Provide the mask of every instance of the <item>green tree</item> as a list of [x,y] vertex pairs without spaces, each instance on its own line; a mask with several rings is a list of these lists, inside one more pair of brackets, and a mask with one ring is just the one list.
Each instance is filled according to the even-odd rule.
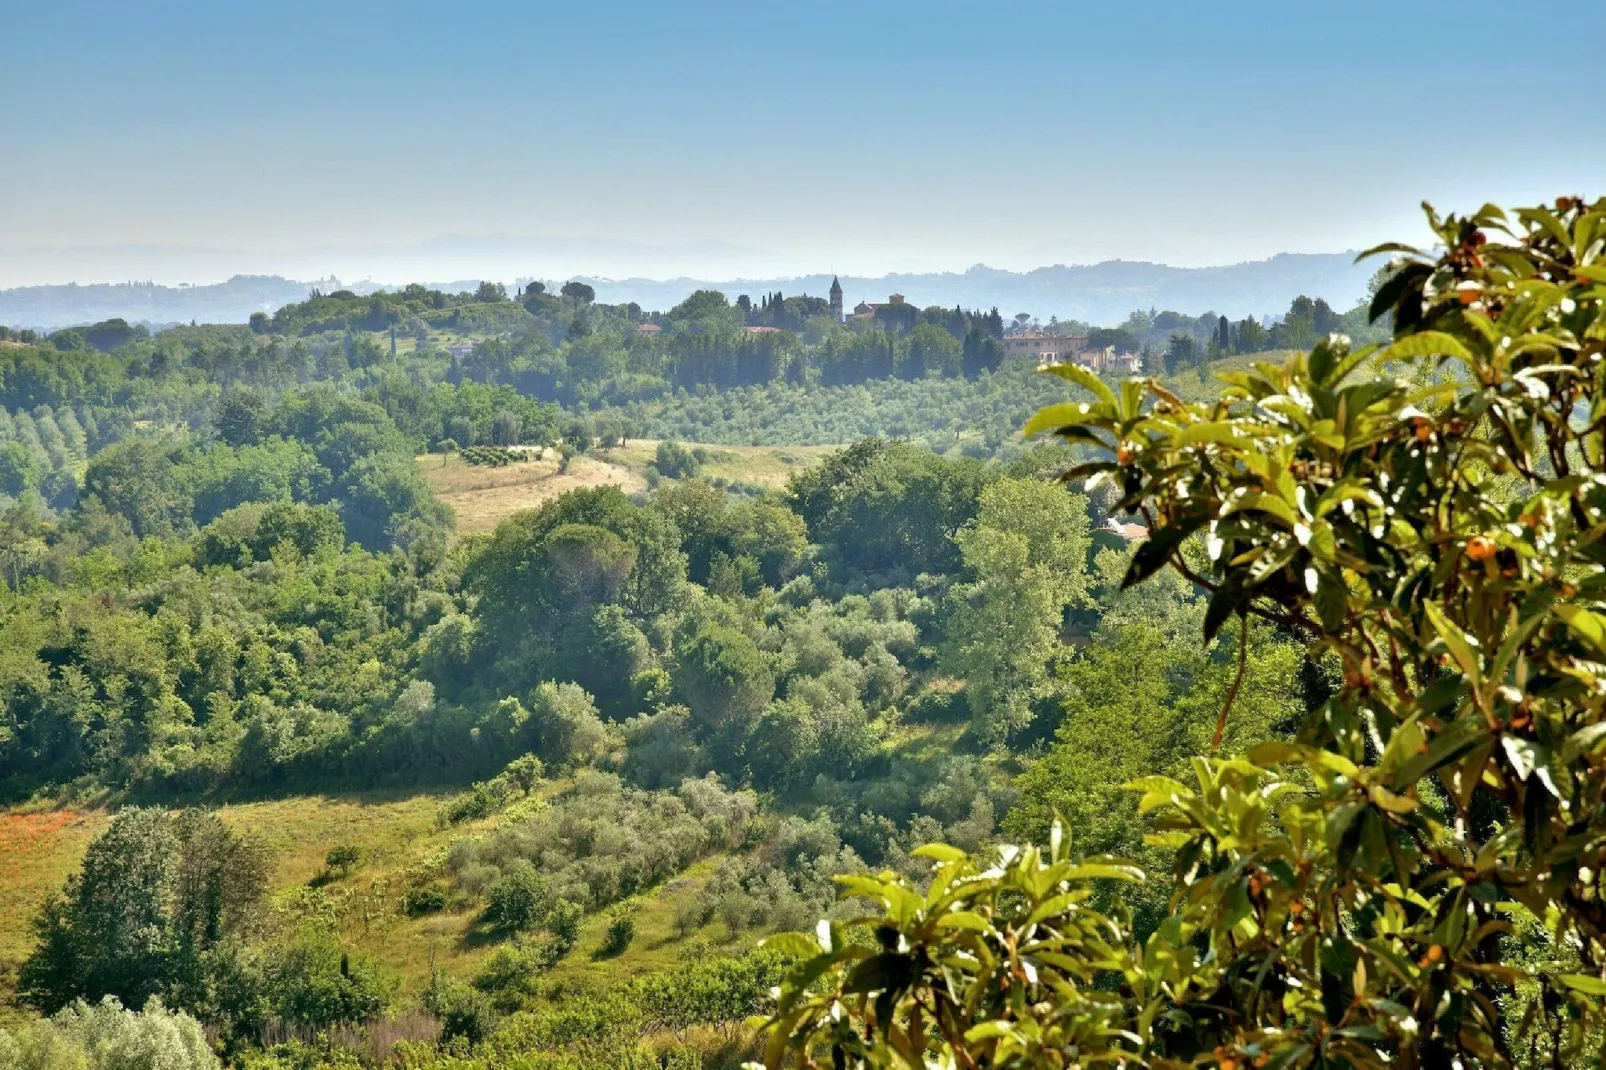
[[184,498],[177,476],[178,450],[176,446],[146,438],[136,438],[108,447],[93,458],[85,472],[83,494],[96,499],[109,511],[126,517],[138,537],[172,535],[187,523],[191,510],[190,502]]
[[184,1012],[169,1012],[154,998],[140,1011],[127,1010],[113,997],[99,1003],[76,1002],[50,1019],[25,1024],[13,1033],[0,1028],[0,1064],[11,1070],[217,1070],[220,1064],[200,1023]]
[[1069,493],[1059,484],[1003,478],[982,490],[978,515],[955,535],[968,580],[954,588],[949,623],[949,662],[955,675],[966,680],[967,697],[980,737],[996,745],[1031,722],[1033,703],[1048,694],[1051,662],[1060,651],[1059,636],[1066,609],[1086,599],[1086,559],[1090,543],[1085,497]]
[[200,983],[207,951],[244,930],[265,894],[267,867],[262,848],[235,836],[215,817],[191,812],[177,817],[161,810],[131,808],[121,811],[108,829],[91,844],[78,875],[69,879],[60,896],[46,902],[34,924],[41,942],[20,970],[18,990],[24,1000],[51,1013],[76,999],[98,1001],[109,994],[138,1009],[156,994],[191,991]]
[[18,497],[26,490],[37,486],[43,474],[38,456],[23,443],[12,440],[0,443],[0,491],[12,497]]
[[253,389],[246,388],[232,391],[225,396],[220,407],[216,421],[217,434],[227,445],[236,447],[256,443],[261,436],[263,426],[267,417],[267,406],[260,392]]
[[450,510],[435,497],[410,456],[393,453],[382,453],[363,458],[354,464],[344,482],[341,500],[341,519],[348,537],[369,549],[379,551],[404,543],[410,532],[409,522],[418,522],[425,529],[445,529],[451,522]]
[[710,730],[721,731],[731,727],[746,728],[774,695],[775,680],[753,640],[744,633],[726,625],[708,623],[699,627],[677,646],[673,675],[676,689],[683,695],[695,718]]
[[1199,347],[1195,339],[1190,335],[1179,333],[1173,333],[1167,343],[1164,353],[1164,367],[1167,375],[1174,375],[1195,365],[1200,359]]
[[842,579],[865,574],[911,580],[921,573],[953,574],[961,564],[954,536],[975,513],[981,489],[993,476],[977,460],[948,461],[912,445],[868,438],[827,458],[823,463],[793,476],[787,488],[788,505],[805,521],[811,541],[821,545],[826,561]]

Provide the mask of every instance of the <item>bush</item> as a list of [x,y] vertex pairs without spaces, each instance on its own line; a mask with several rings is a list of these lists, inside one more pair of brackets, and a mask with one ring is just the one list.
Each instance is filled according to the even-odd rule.
[[578,940],[583,916],[583,908],[578,904],[565,899],[559,899],[551,908],[546,919],[546,927],[562,948],[560,956],[570,951]]
[[389,1004],[393,984],[368,960],[348,954],[331,935],[313,931],[290,945],[278,949],[269,957],[267,990],[277,1016],[295,1025],[320,1029],[339,1024],[358,1024],[383,1013]]
[[499,467],[525,460],[527,455],[524,451],[509,449],[502,446],[470,446],[460,449],[459,456],[467,463],[474,466]]
[[537,928],[547,917],[549,910],[554,909],[547,884],[528,861],[516,860],[509,864],[507,871],[491,886],[485,916],[486,921],[498,928],[509,931],[523,931]]
[[413,887],[405,890],[402,897],[402,907],[409,916],[419,916],[444,910],[447,902],[446,894],[439,889],[431,887]]
[[342,844],[333,847],[326,853],[325,864],[327,869],[345,874],[349,874],[360,863],[362,851],[357,844]]
[[654,467],[662,476],[675,479],[690,479],[697,475],[701,467],[701,461],[694,453],[672,440],[664,440],[658,444],[655,456]]
[[713,906],[712,902],[703,896],[684,898],[676,905],[674,923],[677,935],[683,939],[704,926],[711,919]]
[[491,1035],[495,1028],[497,1016],[490,1000],[477,988],[448,979],[436,971],[421,1000],[425,1009],[442,1021],[441,1041],[448,1041],[461,1037],[472,1046],[478,1044]]
[[[513,760],[495,777],[488,781],[476,782],[469,790],[452,801],[442,815],[448,824],[457,824],[465,821],[482,819],[501,809],[515,793],[527,794],[540,782],[544,774],[544,767],[539,757],[529,754]],[[517,705],[517,700],[506,700]]]
[[602,954],[610,956],[620,954],[630,946],[636,934],[636,924],[632,915],[625,913],[618,913],[609,921],[601,948]]
[[473,982],[475,988],[489,995],[499,1010],[508,1011],[515,1009],[523,999],[536,991],[535,980],[540,973],[555,964],[556,958],[552,956],[547,942],[541,941],[529,946],[516,944],[499,948],[487,961]]

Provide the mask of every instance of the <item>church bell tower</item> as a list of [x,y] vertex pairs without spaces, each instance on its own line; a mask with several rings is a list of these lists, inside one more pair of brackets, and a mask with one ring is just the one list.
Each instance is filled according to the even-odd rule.
[[840,323],[844,320],[843,291],[838,278],[834,277],[829,293],[830,310],[836,322]]

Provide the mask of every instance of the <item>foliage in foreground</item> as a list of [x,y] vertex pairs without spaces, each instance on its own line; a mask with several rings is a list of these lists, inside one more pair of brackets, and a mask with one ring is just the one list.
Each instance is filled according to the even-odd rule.
[[1152,529],[1126,577],[1130,586],[1171,565],[1211,592],[1206,637],[1236,618],[1264,617],[1342,667],[1342,685],[1305,720],[1296,742],[1262,744],[1239,758],[1196,758],[1194,785],[1155,775],[1135,782],[1160,844],[1176,849],[1171,916],[1140,947],[1120,921],[1088,910],[1089,878],[1135,874],[1072,861],[1058,836],[1048,855],[1008,847],[993,867],[939,847],[933,883],[924,895],[902,878],[845,880],[848,892],[881,902],[885,914],[789,948],[807,958],[787,979],[770,1030],[767,1064],[913,1066],[996,1066],[1132,1065],[1311,1066],[1581,1065],[1598,1056],[1606,961],[1606,911],[1596,887],[1606,852],[1606,382],[1606,202],[1561,198],[1555,206],[1429,219],[1445,252],[1435,257],[1404,248],[1371,311],[1392,314],[1396,341],[1379,351],[1332,336],[1306,355],[1232,376],[1219,402],[1190,405],[1150,380],[1112,389],[1073,366],[1055,370],[1093,395],[1092,402],[1051,405],[1029,423],[1104,454],[1069,476],[1113,481]]

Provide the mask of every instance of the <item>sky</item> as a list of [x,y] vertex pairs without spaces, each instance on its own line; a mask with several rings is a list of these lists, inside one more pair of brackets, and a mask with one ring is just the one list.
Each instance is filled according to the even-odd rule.
[[1606,114],[1596,91],[1606,3],[1571,4],[1546,17],[1514,4],[1389,2],[855,3],[498,3],[111,2],[0,0],[0,285],[138,278],[205,283],[239,272],[383,279],[590,275],[757,277],[817,270],[867,274],[1133,259],[1196,267],[1265,258],[1279,252],[1330,252],[1421,235],[1419,201],[1460,209],[1606,191]]

